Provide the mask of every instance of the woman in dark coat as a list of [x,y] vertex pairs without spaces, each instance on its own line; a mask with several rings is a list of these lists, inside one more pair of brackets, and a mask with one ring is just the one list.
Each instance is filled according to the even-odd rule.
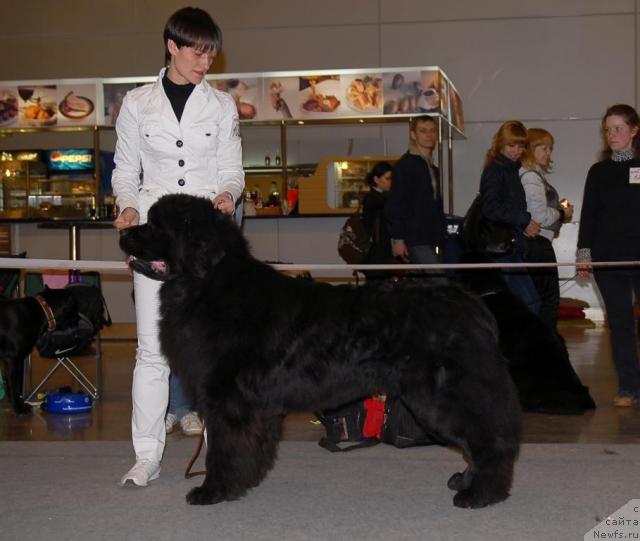
[[[363,200],[363,224],[372,241],[371,247],[363,263],[369,264],[388,264],[392,262],[392,251],[389,225],[384,212],[385,207],[391,187],[392,178],[392,166],[387,162],[378,162],[371,170],[366,179],[370,187],[370,191],[365,196]],[[379,279],[387,276],[386,271],[367,271],[363,273],[369,279]]]
[[[507,121],[501,125],[493,138],[491,147],[487,153],[480,183],[480,202],[482,216],[491,221],[505,224],[510,227],[515,239],[514,253],[494,259],[499,263],[522,262],[525,248],[525,237],[534,237],[540,233],[540,225],[532,219],[528,211],[525,193],[519,175],[520,159],[526,147],[527,133],[525,126],[520,121]],[[539,309],[539,297],[526,269],[506,269],[503,274],[509,286],[536,314]]]

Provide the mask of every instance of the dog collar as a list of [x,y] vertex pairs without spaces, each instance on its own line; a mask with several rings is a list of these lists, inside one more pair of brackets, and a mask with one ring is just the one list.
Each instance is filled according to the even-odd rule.
[[41,295],[36,295],[35,298],[43,310],[47,320],[47,327],[48,325],[47,331],[51,332],[56,329],[56,321],[53,312],[51,308],[46,301]]

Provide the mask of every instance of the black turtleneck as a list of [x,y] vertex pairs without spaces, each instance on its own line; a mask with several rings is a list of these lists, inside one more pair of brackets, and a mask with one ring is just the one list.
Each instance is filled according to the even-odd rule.
[[640,184],[629,183],[631,168],[640,168],[640,159],[635,158],[627,161],[617,162],[607,159],[596,163],[589,170],[585,185],[580,222],[577,248],[590,248],[594,260],[606,260],[635,254],[640,241]]
[[180,122],[187,100],[195,87],[191,82],[184,85],[180,85],[173,82],[169,79],[166,71],[165,73],[162,82],[164,90],[170,102],[178,120]]

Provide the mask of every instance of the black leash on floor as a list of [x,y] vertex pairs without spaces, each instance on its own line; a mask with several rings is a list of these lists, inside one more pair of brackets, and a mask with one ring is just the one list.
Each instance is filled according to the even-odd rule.
[[206,475],[206,470],[196,471],[193,472],[191,471],[196,461],[199,457],[204,443],[204,432],[204,428],[199,438],[198,444],[195,452],[189,462],[184,475],[185,479],[190,479],[196,476],[202,475]]

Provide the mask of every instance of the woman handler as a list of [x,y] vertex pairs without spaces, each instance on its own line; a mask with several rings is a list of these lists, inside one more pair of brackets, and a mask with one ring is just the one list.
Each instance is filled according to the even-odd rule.
[[[118,230],[144,223],[150,206],[163,195],[171,193],[185,193],[209,198],[217,209],[228,215],[234,214],[235,202],[240,200],[244,182],[237,110],[232,97],[211,87],[204,78],[221,46],[221,30],[206,11],[191,7],[181,9],[171,16],[164,29],[167,66],[161,70],[156,82],[130,91],[125,97],[116,123],[117,141],[115,155],[116,168],[112,180],[118,208],[123,209],[113,224]],[[132,389],[132,437],[136,458],[135,465],[121,478],[121,484],[132,483],[141,487],[158,477],[165,443],[165,413],[167,409],[169,366],[161,351],[158,337],[159,297],[160,282],[134,271],[134,285],[138,342]]]

